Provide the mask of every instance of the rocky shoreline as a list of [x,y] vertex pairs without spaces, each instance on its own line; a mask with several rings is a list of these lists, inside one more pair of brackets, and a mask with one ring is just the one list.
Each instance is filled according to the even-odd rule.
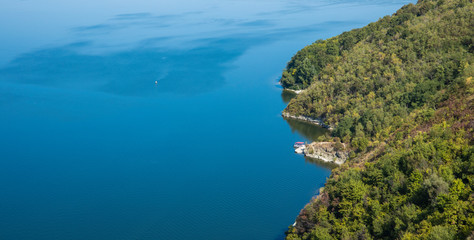
[[285,88],[284,90],[290,91],[296,93],[297,94],[299,94],[304,91],[302,90],[296,90]]
[[[350,150],[349,150],[347,145],[343,143],[327,142],[312,142],[314,143],[304,145],[302,153],[307,157],[318,159],[325,162],[330,162],[339,165],[343,164],[349,157]],[[311,220],[311,214],[308,212],[311,212],[311,204],[319,199],[320,200],[327,201],[329,198],[328,194],[324,191],[324,187],[319,189],[319,193],[314,196],[310,201],[300,212],[292,225],[292,227],[297,233],[301,234],[305,232],[309,231],[314,227],[314,223]]]
[[333,130],[333,127],[324,123],[322,119],[316,119],[309,117],[300,115],[300,116],[291,115],[291,114],[284,112],[282,112],[282,116],[285,118],[288,118],[300,120],[314,124],[322,127],[326,128],[331,131]]
[[331,162],[340,165],[344,163],[349,157],[349,150],[348,152],[347,147],[344,143],[324,142],[314,142],[305,146],[307,147],[304,152],[306,157],[318,159],[327,162]]
[[349,157],[350,152],[347,147],[344,143],[324,142],[313,142],[313,143],[302,146],[295,149],[295,153],[302,154],[307,157],[320,160],[326,162],[334,163],[340,165],[344,163]]
[[[302,154],[306,157],[319,160],[324,162],[333,163],[341,166],[349,157],[350,150],[346,144],[337,142],[312,142],[312,143],[303,145],[303,146],[295,149],[295,153]],[[314,224],[309,218],[307,207],[311,206],[309,204],[301,210],[292,226],[298,233],[303,233],[313,228]],[[322,119],[316,119],[304,116],[297,116],[284,112],[283,112],[281,117],[300,120],[326,128],[332,131],[334,128],[324,123]],[[327,193],[324,192],[324,188],[320,188],[318,194],[313,197],[310,202],[313,202],[322,197],[327,198]]]

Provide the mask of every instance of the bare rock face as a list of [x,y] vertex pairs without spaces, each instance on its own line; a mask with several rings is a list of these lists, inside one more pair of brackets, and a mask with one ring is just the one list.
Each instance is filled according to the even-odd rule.
[[283,111],[282,115],[284,118],[288,118],[295,119],[308,122],[326,128],[330,130],[333,130],[333,127],[330,126],[324,123],[325,122],[321,119],[315,119],[308,117],[300,115],[300,116],[291,115],[291,114],[284,112]]
[[347,147],[344,143],[324,142],[313,142],[313,143],[306,145],[305,156],[321,160],[327,162],[333,162],[337,164],[342,164],[347,160],[349,156],[349,152]]

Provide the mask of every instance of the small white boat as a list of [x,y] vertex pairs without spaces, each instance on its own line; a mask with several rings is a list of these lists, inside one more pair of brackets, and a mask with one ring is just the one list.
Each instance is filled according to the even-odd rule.
[[295,148],[300,148],[305,146],[305,143],[303,142],[295,142],[294,147]]

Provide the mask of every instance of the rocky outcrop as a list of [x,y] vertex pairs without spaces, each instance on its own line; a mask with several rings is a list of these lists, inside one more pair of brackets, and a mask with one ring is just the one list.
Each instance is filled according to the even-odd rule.
[[304,91],[302,90],[296,90],[285,88],[284,90],[290,91],[295,93],[298,94],[302,93]]
[[300,154],[304,154],[306,147],[304,146],[300,147],[299,147],[295,149],[295,153]]
[[285,119],[286,118],[296,119],[308,122],[322,127],[326,128],[330,130],[334,130],[333,129],[330,125],[325,124],[322,119],[316,119],[305,116],[300,115],[300,116],[291,115],[291,114],[284,112],[283,111],[282,115]]
[[347,160],[349,156],[349,152],[348,148],[344,143],[324,142],[314,142],[307,145],[304,152],[305,156],[313,158],[319,159],[326,162],[333,162],[337,164],[342,164]]

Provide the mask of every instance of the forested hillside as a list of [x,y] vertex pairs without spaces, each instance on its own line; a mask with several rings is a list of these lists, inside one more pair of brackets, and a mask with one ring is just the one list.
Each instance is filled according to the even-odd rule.
[[469,0],[424,0],[403,7],[396,13],[360,29],[356,29],[327,40],[319,40],[303,49],[294,56],[283,73],[281,83],[285,88],[306,89],[290,102],[285,112],[296,116],[300,115],[320,119],[335,128],[329,140],[350,143],[353,150],[350,160],[334,171],[320,195],[304,208],[298,218],[296,226],[289,229],[287,239],[465,239],[474,236],[474,155],[473,138],[474,116],[474,62],[473,47],[474,31],[474,4]]

